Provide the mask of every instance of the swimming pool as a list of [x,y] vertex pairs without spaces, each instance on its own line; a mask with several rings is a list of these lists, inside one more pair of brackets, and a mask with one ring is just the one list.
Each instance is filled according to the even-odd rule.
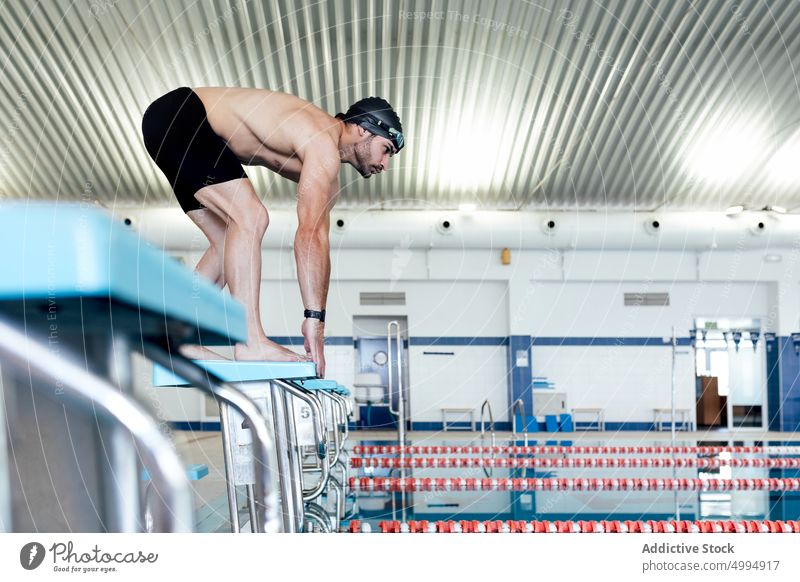
[[544,521],[621,521],[702,520],[732,521],[753,520],[800,520],[800,441],[701,441],[680,439],[672,450],[668,441],[616,438],[612,441],[529,441],[526,449],[522,441],[497,440],[493,449],[488,439],[414,439],[412,435],[401,452],[396,441],[360,441],[349,445],[349,475],[346,516],[340,525],[345,531],[353,521],[368,525],[360,531],[379,531],[381,522]]

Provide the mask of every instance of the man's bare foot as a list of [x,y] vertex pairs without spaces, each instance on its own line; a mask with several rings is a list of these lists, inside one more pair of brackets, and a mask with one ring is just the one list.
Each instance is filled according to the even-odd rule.
[[235,346],[234,357],[237,360],[260,361],[285,362],[301,362],[308,361],[307,357],[292,351],[268,339],[264,339],[257,343],[249,344],[238,344]]
[[229,359],[210,349],[199,345],[182,345],[179,349],[180,353],[187,358],[194,360],[227,360]]

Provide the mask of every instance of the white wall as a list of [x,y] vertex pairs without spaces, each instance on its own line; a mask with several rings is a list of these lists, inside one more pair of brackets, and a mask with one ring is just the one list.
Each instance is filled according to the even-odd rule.
[[[496,421],[505,421],[508,417],[507,410],[509,406],[507,372],[507,346],[412,346],[409,351],[410,412],[413,422],[442,422],[441,409],[445,407],[458,408],[473,408],[475,412],[475,422],[478,422],[481,405],[488,397]],[[427,355],[423,352],[451,352],[455,355]]]
[[[800,269],[794,269],[794,261],[765,262],[763,250],[688,251],[512,250],[512,265],[500,265],[500,249],[418,249],[400,245],[393,249],[333,249],[326,332],[328,336],[352,337],[354,316],[407,316],[411,337],[505,337],[511,334],[544,337],[668,337],[674,325],[679,336],[685,338],[696,316],[731,316],[760,318],[767,329],[784,334],[800,329]],[[571,406],[603,406],[609,421],[651,421],[653,407],[669,406],[670,356],[669,347],[565,346],[534,346],[532,356],[533,374],[547,376],[568,394]],[[507,420],[508,394],[505,346],[412,346],[409,357],[411,415],[414,422],[441,421],[441,407],[478,406],[488,396],[499,420]],[[268,335],[299,337],[302,309],[291,250],[265,249],[261,309]],[[345,384],[352,382],[355,360],[351,345],[326,347],[328,375]],[[678,360],[678,407],[693,408],[692,357],[682,354]],[[624,292],[670,292],[669,307],[623,307]],[[360,306],[360,291],[405,291],[406,306]],[[200,411],[182,393],[161,392],[165,413],[192,415]],[[184,255],[189,266],[194,265],[203,247],[194,247]],[[453,351],[455,356],[425,356],[423,351]]]
[[[563,346],[535,346],[532,351],[533,370],[536,375],[545,375],[555,384],[558,391],[567,392],[568,406],[580,408],[604,408],[606,422],[647,422],[653,420],[654,408],[669,408],[671,391],[671,349],[667,347]],[[690,409],[694,418],[694,373],[691,351],[683,347],[676,359],[676,408]]]
[[[508,335],[506,284],[498,281],[397,281],[392,284],[382,280],[367,279],[362,275],[361,280],[332,280],[329,288],[326,323],[326,336],[353,336],[353,316],[407,316],[410,334],[414,336],[450,337],[476,337],[504,336]],[[299,336],[303,310],[297,282],[293,280],[265,281],[262,286],[261,303],[262,318],[268,335],[283,336]],[[359,292],[380,292],[389,290],[406,293],[406,306],[361,306]],[[372,274],[371,263],[362,263],[365,272]]]

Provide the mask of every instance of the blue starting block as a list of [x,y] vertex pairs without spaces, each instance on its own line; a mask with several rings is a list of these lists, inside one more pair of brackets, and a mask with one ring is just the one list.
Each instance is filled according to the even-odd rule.
[[[0,205],[0,241],[4,255],[4,272],[0,280],[0,315],[10,324],[19,327],[31,341],[50,346],[53,358],[80,363],[103,382],[116,384],[117,392],[133,393],[130,351],[135,348],[177,349],[183,343],[230,345],[247,340],[245,309],[211,283],[198,278],[177,261],[142,240],[136,231],[113,219],[105,210],[84,204],[18,202]],[[24,374],[3,389],[29,395],[26,399],[16,398],[20,414],[7,420],[17,456],[31,461],[17,466],[31,510],[14,528],[21,530],[72,531],[134,531],[140,518],[138,503],[137,453],[131,443],[110,449],[105,457],[89,454],[74,456],[74,450],[95,451],[108,442],[126,443],[127,433],[117,424],[98,417],[95,409],[67,406],[49,384]],[[39,425],[50,427],[52,434],[71,434],[69,441],[48,442],[44,449],[36,435],[29,435],[21,425],[35,410]],[[46,483],[38,478],[42,470],[55,463],[63,468]],[[98,512],[96,501],[100,497],[107,501]],[[74,488],[74,482],[83,482],[83,488]],[[76,461],[65,465],[67,457]],[[31,365],[47,366],[45,361]]]
[[99,329],[105,332],[129,332],[139,338],[172,338],[181,342],[209,345],[231,345],[248,339],[244,307],[209,282],[199,278],[177,261],[143,240],[136,232],[97,208],[74,204],[11,203],[0,207],[0,239],[4,252],[4,275],[0,279],[0,311],[18,318],[26,317],[27,325],[49,330],[52,323],[56,322],[61,333],[76,328],[83,334]]
[[[0,313],[43,343],[56,336],[58,350],[80,362],[87,362],[94,373],[117,381],[122,392],[133,392],[129,353],[134,347],[154,361],[186,375],[198,387],[219,399],[221,408],[236,408],[252,429],[251,455],[255,457],[255,487],[250,488],[254,524],[263,532],[277,528],[276,511],[269,488],[274,469],[269,457],[271,442],[258,407],[239,390],[222,384],[176,353],[181,344],[230,345],[248,340],[244,308],[229,296],[144,240],[134,231],[98,208],[75,204],[14,203],[0,206],[0,242],[4,245],[6,273],[0,280]],[[30,513],[38,528],[50,531],[132,531],[130,524],[138,520],[138,477],[136,449],[122,445],[110,451],[106,458],[81,454],[74,470],[63,470],[52,484],[20,472],[29,499],[38,510]],[[100,450],[101,442],[125,442],[127,437],[116,439],[117,427],[105,427],[96,422],[93,411],[63,412],[63,403],[56,400],[50,411],[44,403],[33,402],[40,422],[57,433],[72,435],[55,453],[48,451],[49,462],[62,466],[61,460],[74,457],[72,447],[82,450]],[[107,506],[114,508],[109,519],[96,512],[96,498],[108,499],[110,490],[115,491]],[[99,475],[98,483],[86,482],[80,491],[71,486],[85,475]],[[304,379],[316,376],[313,364],[304,364],[296,374]],[[30,458],[42,457],[38,439],[32,439]],[[231,525],[239,523],[236,503],[232,503]],[[246,378],[251,366],[239,366],[239,379]],[[15,450],[27,457],[27,449],[14,442]],[[62,507],[70,507],[70,515],[61,520]],[[283,370],[273,372],[273,376],[295,376]],[[103,475],[114,475],[111,488]],[[55,391],[43,388],[35,393],[51,394]],[[8,430],[13,435],[24,435],[24,430]],[[187,485],[186,506],[192,512]],[[116,518],[117,506],[126,514]]]
[[[333,382],[321,380],[309,380],[316,378],[316,364],[312,362],[270,362],[248,361],[214,360],[198,360],[194,363],[223,381],[232,383],[253,382],[264,382],[274,380],[290,380],[320,382]],[[190,383],[170,370],[158,365],[153,366],[153,385],[158,387],[169,386],[186,386]]]

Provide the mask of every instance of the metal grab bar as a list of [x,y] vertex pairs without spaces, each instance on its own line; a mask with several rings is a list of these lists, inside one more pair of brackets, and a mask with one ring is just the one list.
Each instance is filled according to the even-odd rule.
[[235,409],[243,416],[252,432],[254,464],[256,513],[258,518],[257,531],[268,533],[276,532],[280,530],[277,496],[272,480],[273,469],[270,461],[273,445],[264,416],[254,402],[241,391],[223,381],[178,353],[171,354],[158,344],[145,342],[140,347],[144,356],[152,360],[197,388],[210,393]]
[[[330,464],[328,453],[326,430],[321,404],[315,396],[295,386],[289,382],[281,380],[273,381],[283,390],[305,402],[311,406],[315,437],[317,445],[316,455],[321,461],[321,476],[317,485],[311,489],[302,489],[303,502],[313,500],[321,494],[327,484],[329,474]],[[292,455],[293,462],[297,465],[296,471],[302,476],[302,462],[300,458],[300,450],[296,456]]]
[[338,418],[340,413],[339,404],[335,399],[332,393],[322,392],[319,399],[324,412],[330,411],[331,430],[328,430],[329,426],[325,422],[325,428],[328,433],[332,432],[334,444],[331,450],[328,451],[332,458],[329,462],[329,466],[337,463],[342,449],[344,445],[339,432],[339,427]]
[[329,482],[331,486],[331,490],[335,495],[334,515],[331,516],[332,529],[337,530],[344,514],[344,488],[339,480],[335,477],[331,475]]
[[512,440],[516,441],[517,434],[516,425],[516,411],[518,407],[521,412],[521,416],[523,424],[523,432],[524,446],[528,447],[528,439],[527,426],[524,403],[522,399],[517,399],[512,406]]
[[[135,440],[147,466],[151,468],[151,478],[162,506],[154,515],[153,530],[163,532],[191,532],[193,520],[191,491],[182,465],[170,442],[159,430],[149,413],[137,402],[123,393],[111,383],[64,358],[56,355],[46,346],[22,333],[5,321],[0,320],[0,352],[11,365],[26,369],[29,374],[48,382],[56,382],[62,388],[65,398],[81,406],[114,420],[127,429]],[[34,389],[38,386],[34,383],[30,383]]]
[[[405,445],[405,399],[402,375],[402,351],[403,347],[401,333],[400,323],[395,320],[387,324],[388,383],[389,397],[389,409],[391,413],[398,417],[398,443],[402,450]],[[393,380],[392,332],[393,326],[396,330],[394,335],[397,349],[397,369],[398,391],[398,405],[397,410],[392,408]]]
[[330,394],[330,396],[336,404],[339,414],[339,419],[342,432],[342,448],[349,435],[348,418],[348,410],[347,401],[343,396],[336,394]]
[[332,533],[330,517],[324,509],[315,503],[308,503],[305,508],[305,513],[304,517],[306,521],[318,525],[322,533]]
[[481,429],[481,437],[482,439],[485,433],[484,414],[484,410],[488,409],[491,435],[492,442],[492,446],[496,446],[496,438],[494,420],[490,402],[487,398],[483,403],[481,407],[480,419]]

